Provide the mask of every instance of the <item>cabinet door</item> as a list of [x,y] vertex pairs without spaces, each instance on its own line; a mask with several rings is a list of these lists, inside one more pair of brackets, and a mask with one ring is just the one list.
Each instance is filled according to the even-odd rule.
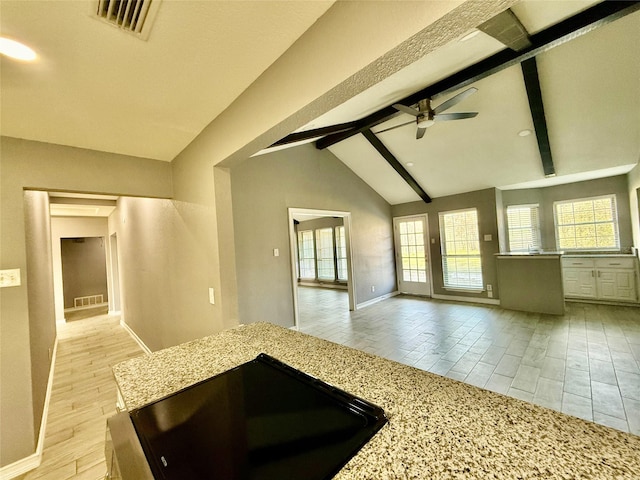
[[582,268],[564,268],[563,272],[565,296],[585,298],[596,298],[596,280],[594,270]]
[[604,270],[598,270],[597,282],[599,295],[601,299],[607,300],[632,301],[636,301],[636,294],[634,272],[630,270]]

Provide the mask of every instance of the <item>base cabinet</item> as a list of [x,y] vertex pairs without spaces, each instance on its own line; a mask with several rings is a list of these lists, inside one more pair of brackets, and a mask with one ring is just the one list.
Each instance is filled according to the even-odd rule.
[[636,273],[636,259],[632,257],[591,258],[587,257],[564,257],[562,261],[563,269],[563,282],[566,297],[596,300],[631,302],[637,302]]
[[564,288],[565,296],[595,299],[597,298],[596,281],[593,269],[577,268],[564,268],[563,272]]

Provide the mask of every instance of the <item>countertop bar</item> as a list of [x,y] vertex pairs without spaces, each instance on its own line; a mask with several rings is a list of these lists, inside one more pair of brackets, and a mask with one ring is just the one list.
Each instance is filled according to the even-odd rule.
[[112,369],[127,409],[136,408],[248,361],[263,352],[320,379],[381,406],[390,420],[337,475],[335,479],[424,479],[455,478],[475,479],[498,478],[595,478],[636,478],[640,469],[640,437],[625,433],[407,366],[363,352],[270,324],[258,323],[231,329],[214,335],[120,363]]

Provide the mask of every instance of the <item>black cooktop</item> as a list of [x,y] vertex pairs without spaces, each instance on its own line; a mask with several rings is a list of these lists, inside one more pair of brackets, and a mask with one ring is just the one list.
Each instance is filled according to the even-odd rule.
[[129,413],[155,478],[171,480],[259,479],[264,480],[316,480],[332,478],[387,421],[382,409],[299,371],[265,354],[261,354],[255,359]]

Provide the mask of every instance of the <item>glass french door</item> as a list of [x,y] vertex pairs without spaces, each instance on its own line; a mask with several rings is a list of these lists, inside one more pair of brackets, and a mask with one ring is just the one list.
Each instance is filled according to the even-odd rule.
[[428,244],[427,219],[426,215],[394,218],[394,229],[398,286],[400,292],[418,295],[431,296],[428,254]]

